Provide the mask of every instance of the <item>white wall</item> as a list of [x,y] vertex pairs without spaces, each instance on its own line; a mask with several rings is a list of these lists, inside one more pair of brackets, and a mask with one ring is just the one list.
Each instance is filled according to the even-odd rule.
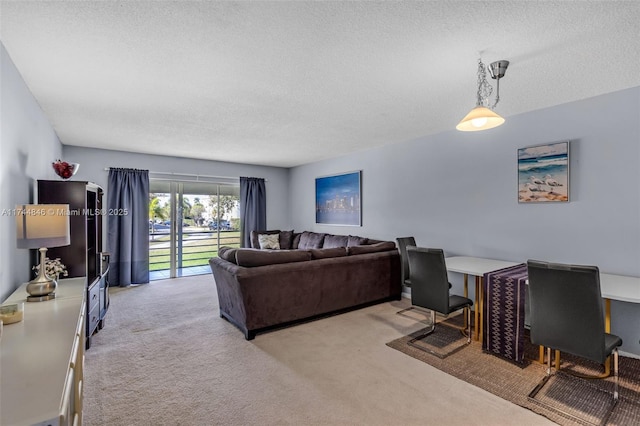
[[0,43],[0,209],[2,213],[0,217],[0,301],[5,299],[23,282],[32,278],[30,269],[32,264],[30,250],[16,249],[15,218],[10,211],[18,204],[30,203],[34,201],[34,179],[51,179],[55,177],[51,163],[60,157],[61,145],[50,123],[14,65],[4,46]]
[[[290,192],[292,225],[294,229],[336,233],[348,233],[391,240],[401,236],[415,236],[419,245],[444,248],[446,255],[466,255],[516,261],[535,259],[571,263],[598,265],[603,272],[640,276],[640,87],[511,117],[502,126],[488,131],[467,133],[452,131],[291,169]],[[517,199],[517,149],[522,147],[570,139],[570,203],[518,204]],[[363,227],[340,227],[315,224],[314,201],[314,177],[362,169]],[[612,330],[624,339],[623,351],[640,355],[640,304],[612,302]],[[461,291],[461,278],[453,273],[454,291]]]

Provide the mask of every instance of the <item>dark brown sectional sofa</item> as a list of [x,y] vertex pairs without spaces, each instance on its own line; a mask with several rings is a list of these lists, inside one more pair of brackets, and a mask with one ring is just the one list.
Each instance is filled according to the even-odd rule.
[[[209,261],[217,288],[221,316],[235,325],[244,333],[247,340],[253,339],[257,333],[390,300],[399,300],[401,296],[401,261],[394,242],[372,240],[351,236],[338,236],[311,232],[295,233],[291,231],[263,231],[279,234],[282,248],[278,250],[220,248],[219,257],[213,257]],[[257,239],[252,239],[253,244],[257,244]]]

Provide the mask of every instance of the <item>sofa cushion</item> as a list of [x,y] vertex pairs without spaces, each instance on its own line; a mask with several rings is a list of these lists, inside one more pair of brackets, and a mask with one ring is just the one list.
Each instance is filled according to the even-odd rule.
[[324,241],[322,247],[324,248],[347,247],[348,241],[348,236],[340,235],[325,235]]
[[293,233],[293,237],[291,245],[291,249],[298,249],[299,243],[302,233]]
[[297,248],[302,250],[322,248],[323,246],[323,242],[325,235],[324,233],[319,233],[304,231],[302,234]]
[[347,247],[357,246],[367,244],[368,240],[367,238],[363,238],[363,237],[348,235]]
[[341,257],[348,255],[346,247],[334,247],[330,248],[313,249],[309,250],[311,254],[312,259],[319,259]]
[[283,250],[267,251],[251,249],[238,249],[236,252],[237,265],[247,267],[252,267],[276,264],[298,262],[311,260],[311,253],[303,250]]
[[251,247],[254,248],[258,249],[260,248],[259,239],[258,235],[263,234],[280,234],[281,230],[263,230],[261,231],[253,230],[250,235],[251,243]]
[[224,246],[219,248],[218,252],[218,256],[224,260],[231,262],[235,264],[236,264],[236,254],[237,248],[227,247],[229,246]]
[[390,241],[387,241],[369,245],[363,245],[348,247],[348,251],[349,255],[353,255],[369,253],[389,251],[392,250],[396,250],[396,246],[394,242]]
[[280,249],[280,241],[279,234],[258,234],[259,246],[260,249]]
[[279,240],[280,248],[283,249],[290,249],[294,247],[292,247],[294,231],[292,230],[290,231],[281,231],[279,235]]

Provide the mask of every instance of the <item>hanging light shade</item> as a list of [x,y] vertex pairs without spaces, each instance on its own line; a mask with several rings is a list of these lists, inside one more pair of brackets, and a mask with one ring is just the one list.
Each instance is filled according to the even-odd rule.
[[505,119],[488,108],[481,106],[477,106],[470,111],[460,122],[456,127],[457,130],[462,131],[477,131],[489,129],[502,125],[505,121]]
[[496,106],[500,99],[499,94],[499,81],[504,75],[510,62],[503,60],[490,63],[489,70],[491,77],[497,81],[496,99],[493,105],[489,106],[488,98],[492,94],[493,88],[487,83],[485,66],[479,59],[477,76],[478,80],[477,102],[475,107],[464,117],[455,128],[460,131],[478,131],[490,129],[502,125],[506,120],[492,110]]

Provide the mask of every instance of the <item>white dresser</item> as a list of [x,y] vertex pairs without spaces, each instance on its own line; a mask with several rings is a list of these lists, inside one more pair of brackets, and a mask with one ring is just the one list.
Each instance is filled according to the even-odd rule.
[[43,302],[26,302],[26,283],[19,287],[3,304],[24,302],[24,318],[23,322],[5,325],[0,343],[0,426],[27,425],[82,425],[82,401],[83,385],[86,278],[80,277],[59,281],[55,300]]

